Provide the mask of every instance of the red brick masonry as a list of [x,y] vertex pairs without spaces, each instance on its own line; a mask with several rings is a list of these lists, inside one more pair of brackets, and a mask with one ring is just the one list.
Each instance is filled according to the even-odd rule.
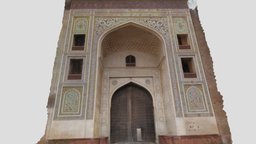
[[223,109],[223,104],[222,95],[218,92],[216,82],[215,75],[213,69],[213,64],[209,49],[206,41],[204,32],[200,22],[198,13],[197,9],[195,10],[190,10],[190,12],[197,40],[197,41],[199,48],[200,54],[204,68],[206,78],[209,90],[211,95],[211,99],[213,106],[216,119],[218,127],[219,133],[221,137],[224,144],[232,144],[231,134],[228,123],[226,113]]
[[67,1],[65,7],[67,9],[118,9],[122,8],[135,9],[143,9],[156,8],[154,9],[161,8],[188,8],[187,5],[187,0],[70,0],[67,4]]
[[189,136],[159,136],[159,144],[223,144],[221,138],[221,136],[217,135],[191,135]]
[[92,139],[70,139],[54,140],[49,140],[47,144],[108,144],[108,138],[94,138]]

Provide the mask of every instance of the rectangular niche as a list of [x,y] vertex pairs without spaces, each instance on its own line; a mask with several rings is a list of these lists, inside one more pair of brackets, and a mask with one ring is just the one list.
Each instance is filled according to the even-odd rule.
[[72,46],[71,50],[74,51],[81,51],[85,50],[86,46],[87,39],[88,35],[89,19],[88,17],[74,17],[73,25],[72,42]]
[[73,39],[73,43],[72,50],[84,50],[85,42],[85,38],[86,38],[85,34],[74,34]]
[[183,73],[184,78],[195,78],[197,77],[195,67],[194,62],[192,57],[183,57],[185,58],[181,58],[181,62]]
[[188,35],[186,34],[177,34],[177,38],[179,47],[179,49],[183,50],[181,49],[190,49],[190,47],[188,39]]
[[82,78],[83,64],[83,59],[70,59],[69,65],[68,80],[80,80]]

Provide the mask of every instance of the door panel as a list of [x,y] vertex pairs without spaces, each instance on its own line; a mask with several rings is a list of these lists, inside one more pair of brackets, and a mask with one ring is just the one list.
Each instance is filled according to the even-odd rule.
[[[155,131],[154,124],[153,105],[152,98],[149,92],[143,88],[133,84],[129,84],[121,88],[115,92],[112,98],[111,113],[111,143],[124,142],[135,142],[139,141],[148,142],[155,142]],[[137,129],[141,129],[141,138],[137,137]]]
[[128,119],[127,110],[127,96],[122,94],[126,94],[127,92],[127,90],[123,91],[121,91],[117,93],[115,93],[115,97],[114,95],[112,99],[111,114],[111,140],[113,140],[113,142],[128,141],[127,136],[128,135],[127,130],[128,126],[127,123]]

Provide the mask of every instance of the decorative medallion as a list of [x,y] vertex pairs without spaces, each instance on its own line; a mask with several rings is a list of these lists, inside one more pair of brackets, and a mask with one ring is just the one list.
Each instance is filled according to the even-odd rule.
[[146,79],[145,82],[148,86],[149,85],[151,84],[151,81],[148,79]]

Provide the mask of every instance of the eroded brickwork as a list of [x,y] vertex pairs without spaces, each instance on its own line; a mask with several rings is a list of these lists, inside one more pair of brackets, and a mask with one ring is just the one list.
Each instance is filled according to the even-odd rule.
[[231,135],[227,120],[226,112],[223,109],[223,102],[222,95],[218,92],[217,88],[216,81],[213,69],[213,63],[212,59],[210,55],[210,51],[207,44],[205,37],[205,35],[198,16],[198,11],[196,10],[191,10],[191,15],[196,35],[200,53],[202,60],[203,65],[206,76],[206,80],[208,84],[209,92],[210,90],[212,103],[214,109],[215,115],[217,122],[218,128],[223,141],[226,144],[230,144],[232,143],[231,139]]
[[160,144],[223,144],[222,140],[221,142],[221,137],[218,135],[195,135],[193,136],[160,136],[159,141]]

